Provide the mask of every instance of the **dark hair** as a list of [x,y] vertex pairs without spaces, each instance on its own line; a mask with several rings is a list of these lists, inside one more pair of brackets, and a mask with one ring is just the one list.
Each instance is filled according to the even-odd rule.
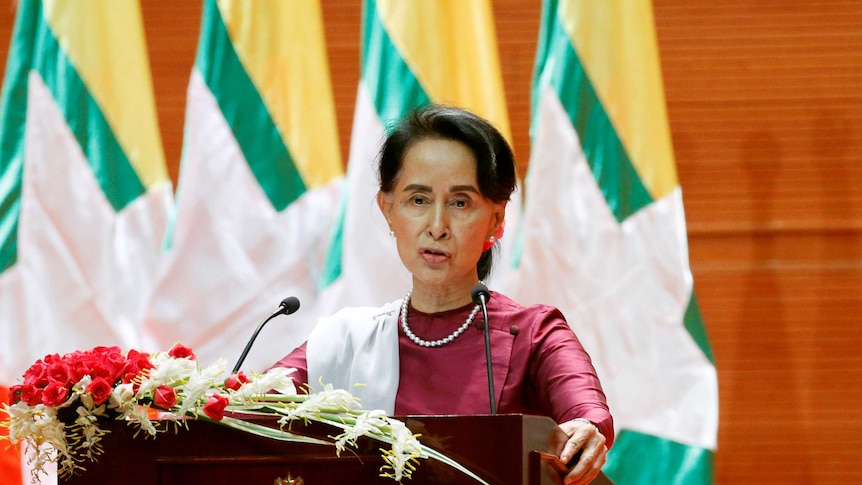
[[[486,198],[496,203],[508,201],[516,186],[516,167],[513,152],[506,140],[490,122],[464,109],[449,106],[435,105],[426,105],[411,112],[391,129],[380,150],[378,174],[380,192],[390,193],[394,190],[402,165],[404,155],[413,143],[423,139],[436,138],[448,139],[462,143],[472,151],[476,160],[476,176],[479,192]],[[486,278],[492,267],[492,249],[482,254],[477,265],[477,272],[480,279]]]

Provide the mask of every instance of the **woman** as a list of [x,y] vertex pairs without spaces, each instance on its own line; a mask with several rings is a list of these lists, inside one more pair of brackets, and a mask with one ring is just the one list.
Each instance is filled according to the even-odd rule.
[[[471,288],[490,273],[493,244],[502,236],[506,204],[517,183],[513,153],[501,134],[486,121],[466,111],[452,107],[432,106],[417,110],[393,129],[380,151],[378,204],[396,240],[400,260],[412,275],[413,288],[400,300],[380,308],[348,308],[320,321],[306,343],[275,365],[296,368],[298,384],[321,382],[353,390],[367,408],[380,408],[397,415],[424,414],[483,414],[490,410],[481,310],[472,300]],[[498,413],[544,414],[554,419],[569,438],[559,458],[566,463],[580,450],[581,457],[564,479],[567,484],[587,483],[599,473],[613,439],[613,424],[601,386],[589,357],[559,310],[542,304],[526,308],[494,291],[487,305],[491,338],[494,385]]]

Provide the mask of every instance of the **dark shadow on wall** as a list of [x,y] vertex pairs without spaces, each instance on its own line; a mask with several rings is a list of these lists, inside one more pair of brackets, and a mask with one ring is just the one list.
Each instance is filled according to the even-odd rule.
[[[747,428],[734,430],[756,452],[749,455],[750,459],[738,464],[745,469],[735,471],[745,476],[769,476],[783,483],[813,483],[812,465],[806,451],[811,442],[804,433],[797,366],[791,348],[785,297],[781,284],[781,261],[777,255],[779,233],[775,233],[776,199],[783,154],[781,143],[771,132],[759,131],[750,134],[742,143],[740,155],[746,176],[742,182],[752,202],[753,231],[749,232],[754,245],[749,268],[742,278],[744,291],[738,347],[739,358],[733,360],[735,380],[730,384],[737,399],[725,401],[725,405],[746,407],[730,410],[729,416],[755,415],[755,419],[737,423],[725,423],[729,426],[741,425]],[[789,453],[793,456],[780,456],[775,453]]]

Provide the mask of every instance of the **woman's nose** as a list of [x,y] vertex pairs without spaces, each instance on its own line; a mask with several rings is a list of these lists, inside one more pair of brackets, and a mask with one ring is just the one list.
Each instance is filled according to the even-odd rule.
[[436,240],[446,238],[449,234],[448,219],[445,207],[441,207],[437,206],[433,212],[431,220],[429,224],[428,232],[431,237]]

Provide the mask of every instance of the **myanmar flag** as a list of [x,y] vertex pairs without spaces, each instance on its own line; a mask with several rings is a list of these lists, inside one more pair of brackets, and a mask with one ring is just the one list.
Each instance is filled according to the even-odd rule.
[[[412,1],[384,0],[365,0],[363,7],[361,50],[361,72],[354,118],[346,187],[343,197],[338,226],[330,245],[323,285],[326,289],[320,313],[329,314],[344,306],[374,306],[402,297],[411,286],[410,276],[399,260],[394,239],[389,236],[389,229],[375,202],[378,189],[376,158],[387,129],[414,108],[431,103],[441,103],[466,108],[489,120],[509,139],[509,129],[491,7],[489,1],[425,0]],[[509,205],[508,215],[517,214],[517,202]],[[514,227],[514,221],[508,221],[508,227]]]
[[[285,296],[298,296],[303,309],[314,307],[326,244],[338,202],[339,185],[343,175],[319,2],[306,0],[267,2],[251,0],[204,0],[198,51],[189,84],[175,221],[165,247],[165,259],[145,323],[152,349],[167,349],[177,340],[195,349],[198,358],[208,361],[240,354],[256,323],[276,309]],[[248,366],[261,371],[303,341],[313,320],[294,317],[289,325],[265,328],[248,360]]]
[[160,247],[172,201],[172,188],[167,174],[157,121],[140,9],[136,0],[116,0],[95,6],[72,0],[45,1],[20,1],[0,101],[0,374],[0,382],[9,385],[36,359],[50,353],[62,353],[98,345],[138,346],[142,313],[154,283]]
[[689,263],[682,192],[677,178],[663,91],[650,1],[598,2],[583,0],[545,0],[534,78],[531,132],[532,151],[525,190],[523,241],[512,296],[524,303],[542,302],[559,306],[591,354],[615,419],[617,436],[604,470],[617,484],[712,483],[712,455],[716,447],[718,404],[716,369],[696,303]]

